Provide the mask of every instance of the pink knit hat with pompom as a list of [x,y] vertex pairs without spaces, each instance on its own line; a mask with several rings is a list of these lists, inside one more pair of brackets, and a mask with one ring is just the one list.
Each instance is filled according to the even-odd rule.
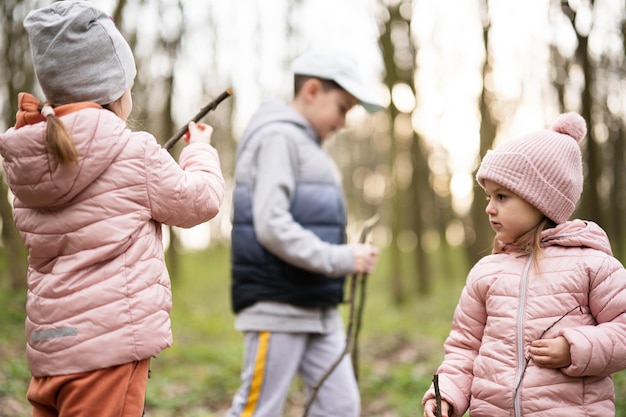
[[567,221],[574,211],[581,195],[583,186],[582,158],[579,144],[587,131],[585,120],[578,113],[566,113],[560,115],[554,122],[550,130],[541,130],[506,142],[486,154],[477,173],[476,179],[482,188],[486,179],[508,189],[531,204],[557,224]]

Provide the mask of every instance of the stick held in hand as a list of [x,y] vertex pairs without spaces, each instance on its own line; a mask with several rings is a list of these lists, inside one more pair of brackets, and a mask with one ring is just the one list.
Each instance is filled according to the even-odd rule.
[[[209,112],[217,107],[224,100],[232,95],[232,90],[229,88],[226,90],[200,110],[190,121],[198,122]],[[188,129],[188,123],[182,127],[165,143],[164,148],[169,151],[177,142],[180,138],[184,136]]]
[[436,417],[442,417],[441,398],[441,396],[439,386],[439,375],[435,374],[433,378],[433,383],[435,392],[436,404],[436,408],[435,413]]
[[[358,344],[358,332],[361,326],[362,307],[364,304],[364,293],[362,287],[360,302],[358,307],[356,331],[353,329],[355,317],[356,304],[357,284],[361,281],[361,285],[365,286],[365,280],[357,280],[357,274],[352,274],[349,279],[350,284],[349,297],[349,313],[345,344],[344,350],[341,353],[312,388],[312,392],[305,406],[304,412],[302,417],[308,417],[311,408],[317,396],[319,390],[325,381],[341,362],[344,356],[350,352],[350,346]],[[381,217],[377,214],[365,221],[359,240],[361,244],[365,243],[368,234]],[[353,361],[353,369],[358,383],[358,365]],[[354,348],[352,353],[357,354],[358,349]],[[367,275],[363,273],[363,278]]]

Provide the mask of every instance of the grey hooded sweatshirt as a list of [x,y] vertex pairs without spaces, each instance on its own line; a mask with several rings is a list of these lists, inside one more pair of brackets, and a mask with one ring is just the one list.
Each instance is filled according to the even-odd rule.
[[337,306],[343,296],[343,277],[354,271],[353,249],[345,243],[345,205],[338,167],[322,147],[317,134],[305,118],[291,106],[279,101],[266,101],[252,118],[238,145],[236,161],[233,224],[233,281],[232,290],[233,308],[237,314],[236,328],[243,331],[330,332],[342,325]]

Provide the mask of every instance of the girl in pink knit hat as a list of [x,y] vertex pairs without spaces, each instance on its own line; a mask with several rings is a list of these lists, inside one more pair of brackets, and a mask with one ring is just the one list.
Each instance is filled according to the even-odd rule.
[[[582,161],[579,143],[586,133],[586,123],[579,114],[567,113],[559,116],[550,130],[541,130],[507,142],[487,153],[477,173],[477,181],[487,194],[488,203],[486,209],[495,237],[492,254],[479,261],[470,272],[455,312],[450,333],[444,345],[445,357],[437,372],[442,416],[463,416],[469,408],[472,417],[516,416],[615,416],[612,374],[626,368],[626,270],[612,254],[607,234],[592,221],[569,220],[582,194]],[[422,401],[425,417],[434,417],[438,409],[434,385],[425,394]]]

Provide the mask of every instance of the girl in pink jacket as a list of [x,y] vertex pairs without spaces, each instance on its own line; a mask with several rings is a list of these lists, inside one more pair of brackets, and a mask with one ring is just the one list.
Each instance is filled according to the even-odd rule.
[[[445,358],[437,371],[441,398],[441,415],[460,417],[469,409],[471,417],[540,417],[614,416],[615,412],[612,374],[626,368],[626,270],[612,255],[609,241],[604,231],[594,222],[578,220],[568,221],[582,194],[582,161],[579,144],[586,133],[586,123],[579,114],[567,113],[558,117],[550,130],[538,131],[504,143],[486,155],[477,173],[477,181],[485,191],[489,202],[486,209],[495,237],[492,254],[479,261],[471,270],[454,315],[451,332],[445,343]],[[432,386],[423,397],[424,417],[434,417],[436,412],[435,390]]]
[[29,251],[26,333],[28,362],[32,377],[27,396],[34,408],[34,416],[99,417],[142,416],[150,359],[172,344],[169,313],[171,308],[170,281],[164,260],[161,224],[191,228],[216,216],[225,190],[217,152],[210,144],[211,128],[190,124],[189,145],[183,149],[178,164],[150,133],[130,131],[125,124],[132,108],[131,89],[136,72],[132,51],[109,17],[83,0],[67,0],[30,12],[23,23],[29,36],[35,71],[47,101],[43,104],[31,95],[20,93],[16,125],[0,136],[0,147],[6,179],[14,196],[14,220]]

